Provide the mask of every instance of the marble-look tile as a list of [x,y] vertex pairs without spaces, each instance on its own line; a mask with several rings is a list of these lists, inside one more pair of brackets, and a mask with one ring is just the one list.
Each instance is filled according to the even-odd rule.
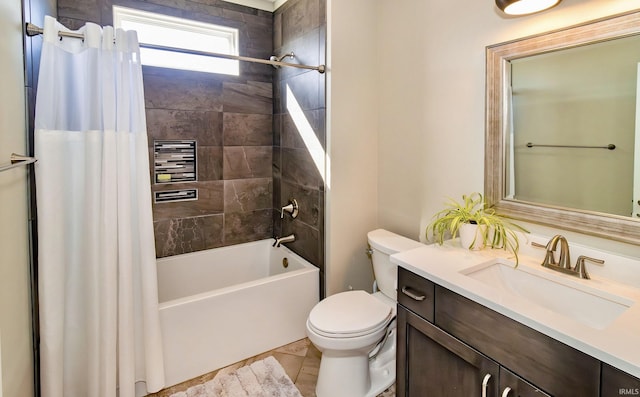
[[282,229],[282,222],[280,210],[274,208],[273,211],[272,217],[273,231],[273,235],[274,237],[278,237],[283,236]]
[[[262,52],[271,52],[273,43],[273,25],[272,18],[265,18],[258,16],[245,15],[242,16],[246,22],[245,28],[240,30],[241,42],[246,43],[247,49],[249,50],[253,49]],[[248,56],[256,56],[251,52],[247,52]],[[268,54],[267,56],[261,59],[268,59]]]
[[[281,148],[279,147],[274,147],[272,153],[272,175],[275,181],[276,178],[281,178],[282,174],[281,173]],[[279,203],[278,201],[277,204],[273,207],[278,207]]]
[[224,244],[228,245],[253,241],[264,239],[272,237],[272,209],[258,210],[251,212],[225,213],[224,230]]
[[147,129],[149,137],[149,144],[153,146],[153,140],[196,140],[198,146],[222,146],[223,117],[221,112],[213,111],[198,111],[182,110],[160,109],[148,108],[146,111]]
[[101,24],[101,8],[100,6],[101,0],[58,0],[57,4],[58,6],[58,12],[59,16],[62,16],[88,22],[92,22],[97,24]]
[[300,340],[278,348],[274,349],[274,352],[288,354],[305,357],[308,351],[311,344],[310,340],[307,338],[305,338]]
[[198,181],[214,181],[223,179],[223,148],[220,146],[197,146],[197,177]]
[[279,49],[282,45],[282,13],[277,11],[273,14],[273,43],[274,51]]
[[[304,121],[298,122],[303,124],[298,126],[289,113],[282,115],[281,138],[281,146],[288,148],[307,148],[305,141],[313,140],[314,143],[318,143],[324,150],[326,148],[325,137],[325,109],[317,109],[315,110],[303,111]],[[313,136],[304,136],[301,134],[309,132],[309,126],[313,132]]]
[[223,175],[224,179],[236,179],[266,177],[271,177],[272,167],[272,152],[273,150],[271,146],[234,146],[230,147],[224,147],[223,152],[224,161],[223,166]]
[[225,146],[270,146],[273,142],[273,115],[236,113],[224,113],[224,121],[223,126],[224,139],[223,141]]
[[320,0],[307,0],[294,2],[283,12],[282,23],[282,41],[285,43],[289,41],[293,38],[302,36],[307,32],[318,27],[320,23],[320,4],[319,6]]
[[272,83],[259,82],[255,81],[250,81],[246,83],[239,83],[225,82],[223,85],[223,108],[225,112],[242,113],[250,113],[271,115],[273,111],[272,90]]
[[319,241],[322,236],[319,234],[318,229],[313,228],[303,223],[290,220],[285,218],[282,223],[282,234],[287,235],[292,233],[296,235],[296,240],[291,243],[287,243],[286,246],[308,261],[316,266],[319,264]]
[[162,72],[154,71],[145,68],[144,79],[145,104],[147,108],[199,111],[222,111],[222,81],[218,78],[213,78],[204,73],[181,71],[167,69]]
[[175,255],[202,250],[219,246],[222,240],[223,220],[223,215],[213,215],[200,217],[173,219],[163,220],[154,222],[154,230],[156,246],[156,256],[157,258]]
[[305,149],[297,149],[281,148],[281,170],[283,182],[284,181],[313,189],[318,189],[325,184],[309,152]]
[[315,390],[320,364],[321,354],[314,345],[310,344],[301,368],[297,377],[294,382],[294,383],[304,397],[316,397]]
[[293,106],[301,108],[303,110],[310,110],[322,108],[325,106],[324,102],[320,102],[320,93],[319,89],[321,80],[324,83],[324,76],[314,71],[307,71],[283,80],[279,83],[282,97],[281,100],[282,111]]
[[[235,371],[242,367],[267,357],[272,356],[281,364],[287,374],[304,397],[316,397],[315,391],[321,358],[321,354],[314,345],[306,338],[270,351],[262,353],[229,366],[203,375],[171,387],[162,390],[156,393],[150,394],[146,397],[168,397],[175,393],[195,387],[213,379],[217,375],[227,374]],[[379,397],[395,397],[395,385],[392,385],[389,389],[377,396]],[[305,346],[305,354],[300,354],[302,346]]]
[[66,17],[58,17],[57,19],[60,24],[71,30],[77,30],[84,26],[87,22],[92,22],[90,21]]
[[296,355],[281,353],[276,351],[271,354],[282,366],[285,371],[289,377],[293,382],[297,378],[301,368],[305,359],[304,356],[300,356]]
[[281,136],[282,126],[283,120],[282,122],[283,115],[281,114],[275,114],[274,112],[273,119],[273,140],[272,144],[277,147],[281,145]]
[[152,191],[174,190],[185,189],[198,189],[198,200],[175,202],[153,203],[153,216],[155,221],[166,219],[186,218],[221,213],[224,211],[224,181],[211,181],[209,182],[179,183],[165,184],[152,184]]
[[[221,21],[222,10],[217,7],[208,6],[199,2],[194,2],[187,0],[111,0],[106,2],[103,13],[107,11],[106,5],[111,2],[115,5],[119,5],[123,6],[161,14],[196,20],[204,22],[210,22],[212,18]],[[105,14],[102,19],[105,19]]]
[[235,212],[246,212],[263,209],[270,209],[272,202],[272,178],[254,178],[250,179],[224,180],[224,213]]
[[[321,41],[326,39],[319,35],[323,32],[318,28],[314,28],[301,36],[293,38],[289,41],[283,43],[281,47],[275,51],[278,56],[294,50],[296,63],[316,66],[321,63],[319,50]],[[280,68],[278,79],[287,79],[299,74],[309,72],[309,70],[294,68]],[[313,70],[312,74],[319,74]]]

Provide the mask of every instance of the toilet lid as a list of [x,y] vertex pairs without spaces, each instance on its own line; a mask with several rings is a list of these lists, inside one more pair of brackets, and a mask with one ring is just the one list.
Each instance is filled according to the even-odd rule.
[[311,311],[309,315],[309,323],[316,329],[324,333],[342,335],[362,334],[385,325],[392,316],[392,308],[388,305],[364,291],[349,291],[330,296],[317,304]]

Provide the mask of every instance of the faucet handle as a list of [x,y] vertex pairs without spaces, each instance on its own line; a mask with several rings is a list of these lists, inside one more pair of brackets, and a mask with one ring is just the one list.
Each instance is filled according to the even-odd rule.
[[296,199],[290,199],[289,204],[281,208],[281,219],[285,218],[284,217],[284,213],[286,212],[290,213],[292,218],[296,218],[298,214],[299,210],[299,207]]
[[547,246],[545,244],[541,244],[534,241],[531,241],[531,246],[538,248],[546,249]]
[[599,264],[604,264],[605,262],[604,260],[593,258],[582,255],[578,257],[578,258],[575,266],[573,270],[577,273],[579,278],[586,279],[591,279],[587,271],[585,261],[590,261]]
[[532,241],[531,244],[534,247],[546,249],[546,252],[545,257],[543,261],[542,266],[547,267],[550,265],[556,265],[555,257],[554,252],[550,247],[549,243],[545,245]]

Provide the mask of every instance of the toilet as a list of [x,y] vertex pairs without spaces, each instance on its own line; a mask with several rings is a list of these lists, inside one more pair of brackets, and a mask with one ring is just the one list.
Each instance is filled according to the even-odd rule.
[[375,397],[392,385],[395,381],[396,345],[396,336],[397,266],[391,263],[389,255],[423,246],[418,242],[382,229],[378,229],[367,233],[375,279],[373,294],[361,290],[347,291],[330,296],[320,302],[311,310],[306,323],[307,334],[310,340],[322,354],[316,389],[316,397]]

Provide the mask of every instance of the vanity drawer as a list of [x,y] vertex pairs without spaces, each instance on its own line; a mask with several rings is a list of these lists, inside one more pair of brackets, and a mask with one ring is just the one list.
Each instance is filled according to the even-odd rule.
[[428,321],[433,323],[434,319],[434,284],[427,280],[401,267],[398,267],[398,303],[417,314]]
[[594,358],[464,297],[440,286],[436,286],[435,324],[441,328],[517,374],[526,374],[527,379],[550,395],[563,396],[599,397],[600,362]]

